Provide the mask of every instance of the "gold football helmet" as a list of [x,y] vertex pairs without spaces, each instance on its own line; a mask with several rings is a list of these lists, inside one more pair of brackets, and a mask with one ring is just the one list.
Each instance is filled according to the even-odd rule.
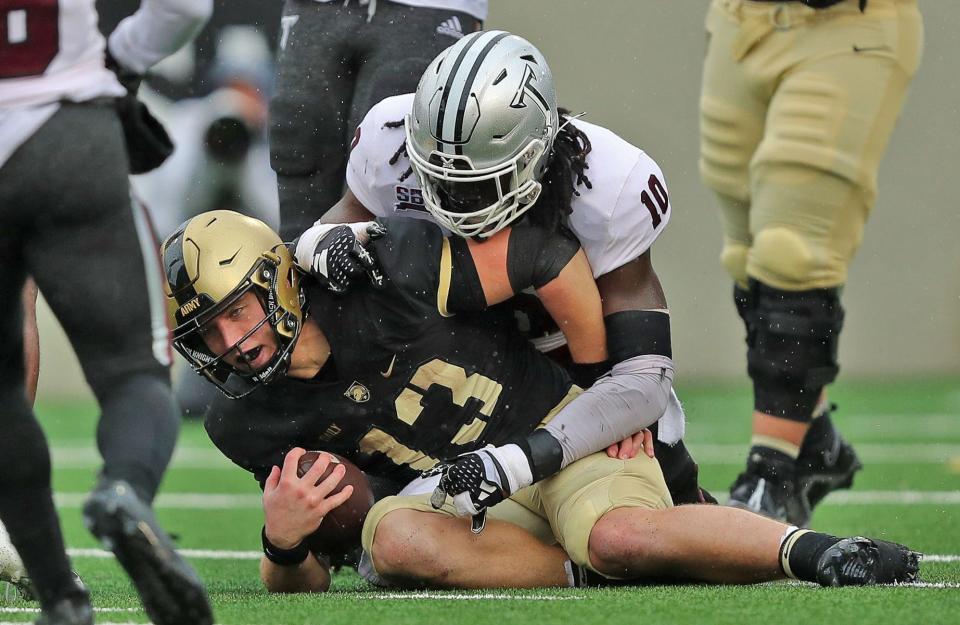
[[[300,273],[291,254],[278,235],[263,222],[231,211],[217,210],[200,214],[181,225],[160,247],[165,274],[168,310],[173,326],[173,344],[198,373],[206,377],[230,398],[242,397],[286,372],[305,317],[305,300],[300,284]],[[206,325],[250,290],[256,294],[265,312],[264,317],[247,333],[221,354],[212,353],[202,336]],[[276,352],[269,362],[254,372],[241,372],[223,358],[265,324],[270,324],[278,341]]]

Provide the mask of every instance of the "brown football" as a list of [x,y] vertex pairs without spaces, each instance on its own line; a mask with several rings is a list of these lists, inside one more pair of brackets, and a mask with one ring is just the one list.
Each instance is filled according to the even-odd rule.
[[316,531],[305,539],[308,547],[314,552],[329,555],[339,555],[347,553],[360,546],[362,527],[367,514],[374,503],[374,495],[366,476],[358,467],[344,457],[329,452],[317,451],[307,451],[298,461],[298,476],[303,477],[322,453],[332,456],[332,461],[319,479],[317,483],[327,478],[338,464],[344,464],[346,471],[343,478],[330,494],[337,494],[347,485],[353,485],[353,492],[348,500],[327,514]]

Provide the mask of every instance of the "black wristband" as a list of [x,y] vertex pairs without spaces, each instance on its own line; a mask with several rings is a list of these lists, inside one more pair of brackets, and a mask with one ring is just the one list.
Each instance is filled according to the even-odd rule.
[[304,562],[310,553],[309,548],[302,542],[290,549],[282,549],[272,544],[267,537],[264,525],[261,534],[263,551],[268,560],[280,566],[289,567],[297,566]]
[[541,428],[516,443],[526,455],[529,461],[534,483],[551,476],[560,471],[563,459],[563,450],[559,441],[547,430]]

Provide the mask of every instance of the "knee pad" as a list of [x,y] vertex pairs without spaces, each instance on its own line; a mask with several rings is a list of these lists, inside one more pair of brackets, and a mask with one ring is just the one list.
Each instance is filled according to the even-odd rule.
[[819,289],[803,291],[784,291],[752,280],[749,293],[738,305],[743,307],[741,315],[747,325],[748,373],[754,385],[755,411],[802,422],[809,422],[823,387],[833,381],[838,374],[837,347],[844,316],[837,289]]
[[749,275],[767,284],[804,288],[812,281],[818,264],[813,251],[802,235],[791,229],[784,227],[769,227],[762,230],[755,236],[749,257]]
[[734,280],[737,284],[746,285],[748,279],[746,270],[749,247],[743,244],[731,242],[727,241],[724,246],[720,256],[720,261],[722,266]]

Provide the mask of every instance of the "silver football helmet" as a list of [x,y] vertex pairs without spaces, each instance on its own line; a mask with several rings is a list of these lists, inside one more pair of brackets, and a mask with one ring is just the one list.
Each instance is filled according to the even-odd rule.
[[417,88],[411,113],[405,118],[406,148],[413,170],[421,185],[426,208],[440,224],[462,237],[489,237],[517,219],[534,204],[541,192],[540,178],[546,169],[559,118],[552,74],[542,54],[524,38],[502,31],[483,31],[470,34],[440,54],[427,68]]

